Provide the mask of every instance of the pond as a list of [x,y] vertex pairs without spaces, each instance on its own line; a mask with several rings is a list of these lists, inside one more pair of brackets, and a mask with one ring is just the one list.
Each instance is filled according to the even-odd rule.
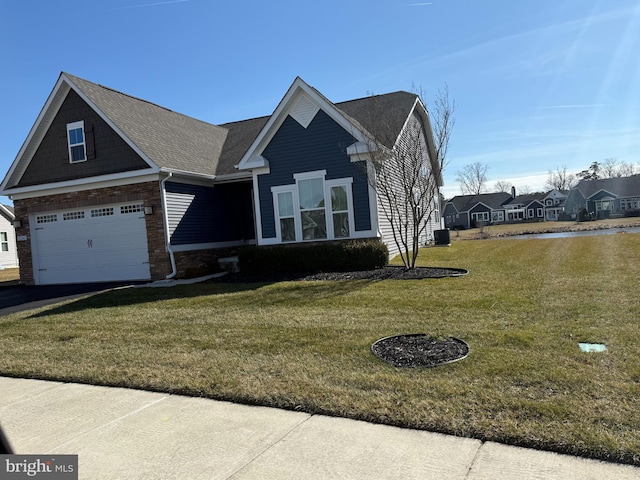
[[640,233],[640,227],[633,227],[635,228],[615,229],[608,229],[596,230],[582,231],[562,232],[531,234],[518,235],[510,238],[524,239],[529,238],[543,239],[564,238],[604,235],[627,233]]

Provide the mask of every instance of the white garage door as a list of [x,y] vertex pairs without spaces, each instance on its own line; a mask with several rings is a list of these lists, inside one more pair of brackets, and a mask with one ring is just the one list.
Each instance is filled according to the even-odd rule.
[[38,285],[131,280],[149,280],[150,274],[145,219],[142,204],[125,204],[93,207],[32,215],[30,222],[32,232],[33,262],[35,281]]

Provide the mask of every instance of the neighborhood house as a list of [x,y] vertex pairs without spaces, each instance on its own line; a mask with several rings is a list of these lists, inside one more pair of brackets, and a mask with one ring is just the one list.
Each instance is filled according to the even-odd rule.
[[[335,104],[297,77],[271,116],[218,125],[212,125],[63,72],[0,186],[0,193],[13,199],[21,281],[29,285],[130,280],[152,280],[188,276],[211,271],[221,257],[232,255],[238,246],[350,240],[378,238],[387,245],[392,256],[397,252],[390,223],[380,212],[381,202],[374,185],[367,148],[373,138],[390,150],[403,140],[408,125],[419,125],[434,169],[438,167],[426,108],[415,94],[400,91]],[[440,226],[440,213],[428,221],[423,240],[424,244]]]
[[519,222],[599,219],[630,216],[640,216],[640,175],[593,180],[583,180],[570,190],[552,190],[546,193],[537,193],[517,196],[514,187],[510,194],[504,192],[473,195],[464,195],[454,197],[446,203],[443,209],[444,226],[448,229],[466,229],[482,225]]

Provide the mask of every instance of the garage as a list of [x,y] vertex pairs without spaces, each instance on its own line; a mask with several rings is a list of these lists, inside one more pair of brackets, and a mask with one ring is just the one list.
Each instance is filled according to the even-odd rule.
[[31,215],[30,220],[33,255],[34,280],[37,285],[137,280],[150,280],[150,273],[146,226],[142,202],[132,204],[105,205],[53,212],[45,212]]

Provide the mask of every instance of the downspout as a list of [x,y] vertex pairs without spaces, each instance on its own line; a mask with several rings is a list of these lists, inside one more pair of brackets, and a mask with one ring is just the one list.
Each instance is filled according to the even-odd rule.
[[172,279],[177,273],[177,269],[175,260],[175,256],[172,248],[169,233],[169,222],[167,206],[166,195],[166,187],[165,183],[171,178],[173,174],[169,171],[167,177],[161,180],[161,196],[163,216],[163,222],[165,237],[165,247],[168,253],[169,253],[172,270],[173,271],[164,278],[168,279]]

